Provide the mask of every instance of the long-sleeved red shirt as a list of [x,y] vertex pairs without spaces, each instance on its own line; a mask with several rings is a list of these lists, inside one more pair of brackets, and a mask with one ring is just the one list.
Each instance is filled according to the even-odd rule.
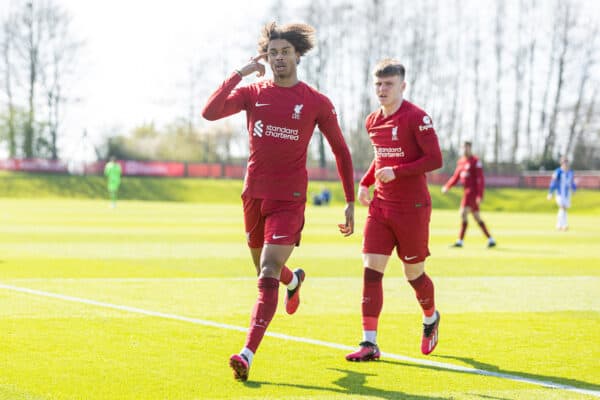
[[472,155],[469,157],[462,156],[457,162],[457,166],[454,173],[444,186],[448,190],[460,180],[464,188],[464,195],[466,196],[474,194],[478,198],[483,199],[484,190],[485,184],[482,163],[476,156]]
[[241,79],[240,75],[233,72],[210,97],[202,112],[203,117],[209,120],[216,120],[245,110],[249,135],[250,152],[244,186],[244,194],[254,198],[300,201],[305,201],[308,180],[306,167],[307,149],[316,125],[324,135],[331,147],[336,159],[337,169],[343,185],[346,201],[350,202],[354,201],[354,192],[353,169],[350,153],[339,126],[335,109],[328,98],[302,81],[291,87],[281,87],[274,84],[270,79],[235,89]]
[[[421,109],[404,99],[399,109],[392,115],[385,117],[381,109],[372,113],[366,118],[365,125],[373,146],[375,157],[369,169],[361,180],[360,184],[367,187],[375,183],[375,197],[382,199],[382,206],[399,207],[405,206],[410,207],[430,205],[431,201],[425,173],[440,168],[442,164],[442,156],[437,137],[430,117]],[[375,170],[388,166],[392,167],[395,177],[392,181],[385,183],[375,179]]]

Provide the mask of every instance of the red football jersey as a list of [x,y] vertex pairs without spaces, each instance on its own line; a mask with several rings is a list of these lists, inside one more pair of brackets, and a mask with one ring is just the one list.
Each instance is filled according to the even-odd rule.
[[[410,102],[404,100],[395,114],[385,117],[381,109],[372,113],[366,118],[365,125],[373,146],[375,157],[369,169],[361,181],[361,185],[370,186],[375,183],[375,197],[382,200],[382,206],[388,205],[392,207],[404,206],[411,207],[418,207],[431,204],[425,173],[442,167],[442,156],[437,137],[430,117],[422,110]],[[375,170],[388,166],[392,167],[396,178],[389,182],[385,183],[375,179]]]
[[464,195],[473,194],[480,198],[483,198],[485,182],[484,181],[483,169],[482,162],[475,156],[473,155],[468,158],[464,156],[458,160],[456,169],[453,175],[444,186],[449,189],[457,183],[459,178],[464,188]]
[[238,73],[232,73],[209,99],[202,113],[207,120],[214,120],[234,114],[242,110],[246,111],[250,150],[244,186],[244,194],[254,198],[305,201],[308,180],[306,167],[307,149],[316,125],[324,135],[331,147],[336,159],[338,172],[341,178],[347,202],[354,201],[354,192],[353,169],[350,153],[339,126],[335,109],[328,98],[302,81],[291,87],[276,86],[272,80],[266,80],[235,89],[241,78]]

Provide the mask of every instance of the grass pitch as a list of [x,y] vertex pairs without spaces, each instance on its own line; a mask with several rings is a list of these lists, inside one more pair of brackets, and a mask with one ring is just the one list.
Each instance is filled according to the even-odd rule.
[[[278,312],[267,332],[286,336],[266,336],[255,358],[247,384],[233,381],[227,358],[242,347],[256,293],[256,280],[245,241],[240,203],[224,204],[123,201],[113,211],[104,200],[0,199],[0,399],[456,399],[583,399],[600,397],[600,234],[598,213],[570,213],[570,232],[554,232],[555,214],[492,212],[484,210],[482,214],[499,245],[494,249],[485,248],[486,241],[474,222],[470,224],[464,249],[450,249],[458,228],[457,211],[434,210],[431,227],[431,254],[426,267],[436,286],[436,303],[442,314],[439,348],[429,357],[420,355],[421,316],[411,287],[404,281],[399,260],[393,259],[384,278],[385,296],[378,343],[385,354],[378,363],[347,363],[343,356],[361,340],[360,308],[362,275],[360,252],[365,209],[357,205],[356,235],[343,239],[335,229],[344,214],[340,205],[324,208],[308,207],[302,245],[294,251],[289,266],[302,266],[307,271],[300,310],[292,317],[284,313],[282,288]],[[561,389],[543,387],[549,382],[566,387]]]

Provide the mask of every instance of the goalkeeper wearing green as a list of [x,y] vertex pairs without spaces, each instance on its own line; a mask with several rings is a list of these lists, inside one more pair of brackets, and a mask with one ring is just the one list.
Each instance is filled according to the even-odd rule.
[[107,185],[111,202],[111,207],[114,208],[116,207],[116,203],[118,191],[121,181],[121,176],[122,172],[120,164],[115,161],[115,157],[111,157],[110,161],[105,165],[104,174],[107,178]]

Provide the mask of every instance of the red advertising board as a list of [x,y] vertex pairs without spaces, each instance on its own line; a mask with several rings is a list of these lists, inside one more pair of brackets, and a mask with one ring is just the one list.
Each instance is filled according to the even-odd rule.
[[[197,163],[118,160],[122,168],[123,175],[128,176],[186,177],[199,177],[240,179],[244,178],[246,169],[244,165],[212,163]],[[4,170],[42,173],[77,174],[93,174],[102,175],[106,161],[99,161],[69,166],[67,162],[59,160],[33,159],[6,159],[0,161],[0,170]],[[550,182],[552,171],[543,172],[525,172],[521,174],[509,175],[501,175],[485,174],[486,187],[514,187],[547,188]],[[575,171],[576,184],[582,189],[600,189],[600,171]],[[340,180],[335,169],[312,167],[306,169],[310,180]],[[449,174],[435,172],[427,174],[428,184],[443,185],[449,178]],[[355,180],[358,181],[362,178],[363,172],[355,171]]]
[[219,178],[223,176],[222,165],[217,163],[191,163],[187,165],[187,176],[192,177],[204,177]]
[[181,177],[185,176],[185,164],[181,162],[166,162],[144,161],[119,161],[122,167],[122,171],[124,175],[137,176],[147,176],[170,177]]
[[37,159],[9,159],[0,161],[0,169],[17,171],[30,172],[59,173],[67,173],[68,169],[67,164],[63,161],[59,160]]

